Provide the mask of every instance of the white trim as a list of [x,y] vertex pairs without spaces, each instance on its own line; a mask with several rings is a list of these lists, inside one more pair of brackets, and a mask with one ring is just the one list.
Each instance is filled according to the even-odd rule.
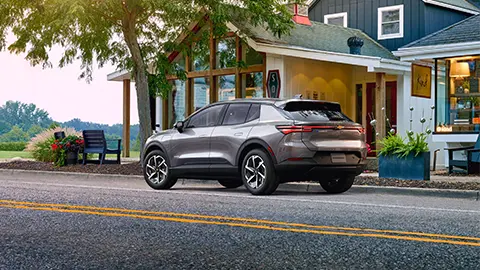
[[476,142],[479,135],[477,134],[434,134],[432,137],[432,141],[435,142],[456,143],[474,143]]
[[330,14],[324,15],[324,22],[325,24],[329,24],[328,20],[334,18],[344,17],[343,18],[343,27],[348,27],[348,14],[347,12],[344,12],[340,13]]
[[450,9],[459,11],[475,15],[479,14],[480,12],[464,8],[448,4],[440,2],[433,0],[423,0],[424,3],[438,6],[443,7]]
[[124,70],[119,70],[121,71],[116,71],[107,75],[107,81],[122,81],[127,79],[131,79],[130,73],[128,71]]
[[480,40],[475,42],[471,42],[459,43],[440,45],[426,46],[406,48],[401,48],[398,50],[393,52],[394,55],[401,58],[402,61],[411,61],[425,59],[443,58],[450,57],[472,55],[476,55],[480,54]]
[[[403,4],[401,5],[382,7],[378,8],[378,22],[377,26],[378,30],[378,40],[392,39],[395,38],[403,38],[404,36],[404,6]],[[398,10],[399,12],[399,33],[393,34],[383,35],[382,32],[382,23],[383,25],[382,16],[382,12],[387,11],[396,11]]]

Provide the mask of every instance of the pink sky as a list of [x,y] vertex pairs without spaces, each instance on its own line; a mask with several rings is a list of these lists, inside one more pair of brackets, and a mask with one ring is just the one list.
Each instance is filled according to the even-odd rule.
[[[34,103],[40,108],[46,110],[55,121],[63,122],[76,118],[86,121],[108,124],[122,123],[123,116],[122,107],[122,82],[107,82],[107,75],[115,70],[114,66],[106,65],[101,69],[95,69],[92,82],[88,84],[85,80],[78,80],[80,73],[80,63],[75,63],[62,69],[58,68],[58,61],[62,52],[62,48],[54,48],[50,54],[55,68],[43,70],[41,66],[32,67],[28,61],[24,59],[25,55],[14,55],[6,51],[0,52],[0,107],[8,100],[20,101],[24,103]],[[138,117],[134,84],[131,86],[131,124],[138,123]]]

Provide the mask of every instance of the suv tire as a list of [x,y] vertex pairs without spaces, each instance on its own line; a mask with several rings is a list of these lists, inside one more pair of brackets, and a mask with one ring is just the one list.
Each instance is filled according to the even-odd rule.
[[158,190],[162,190],[169,189],[175,185],[178,179],[172,177],[169,170],[170,166],[165,154],[159,150],[153,150],[146,156],[145,161],[143,167],[144,177],[148,185],[152,188]]
[[256,195],[269,195],[273,193],[278,187],[279,183],[274,166],[273,162],[270,156],[264,151],[260,149],[254,149],[247,154],[243,160],[241,170],[242,180],[244,185],[251,194]]
[[355,176],[344,176],[342,177],[329,179],[328,181],[320,181],[320,184],[325,191],[330,194],[337,194],[345,192],[351,188],[354,182]]
[[241,179],[236,179],[232,180],[228,179],[230,180],[218,180],[219,184],[220,184],[226,188],[231,189],[237,188],[243,185],[243,181],[242,183]]

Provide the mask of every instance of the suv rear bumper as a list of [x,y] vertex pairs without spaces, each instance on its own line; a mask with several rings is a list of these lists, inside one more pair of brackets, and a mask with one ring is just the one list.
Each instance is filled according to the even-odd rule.
[[321,165],[312,160],[304,160],[302,161],[286,161],[275,165],[276,173],[280,176],[281,182],[303,181],[308,180],[316,181],[319,180],[332,177],[336,177],[348,175],[352,175],[356,176],[361,174],[366,168],[366,161],[355,165],[349,164],[341,165],[343,164],[333,165]]

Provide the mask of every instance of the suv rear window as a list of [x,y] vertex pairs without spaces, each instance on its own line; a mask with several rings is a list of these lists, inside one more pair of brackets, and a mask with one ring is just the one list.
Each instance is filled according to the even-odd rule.
[[291,119],[299,121],[345,121],[352,122],[352,120],[342,113],[340,105],[335,103],[313,102],[306,102],[296,101],[287,103],[283,108],[283,110]]

